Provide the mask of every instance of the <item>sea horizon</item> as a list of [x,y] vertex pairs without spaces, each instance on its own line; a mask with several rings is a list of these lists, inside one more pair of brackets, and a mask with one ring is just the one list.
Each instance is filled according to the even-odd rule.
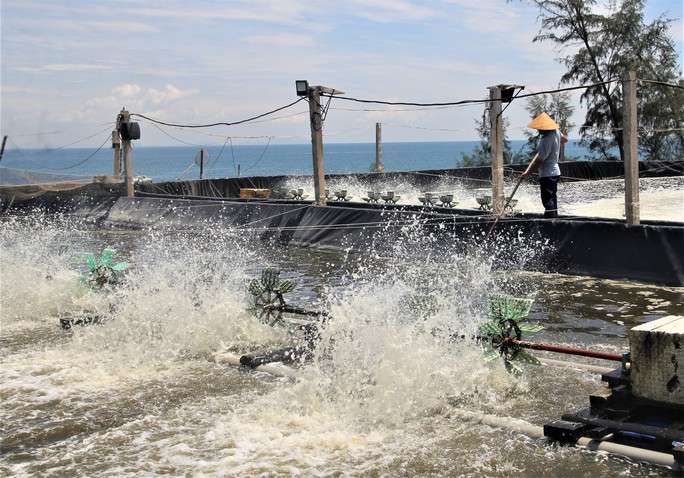
[[[203,173],[205,178],[248,176],[309,175],[313,172],[311,143],[271,143],[262,141],[258,144],[245,144],[217,146],[139,146],[133,142],[133,176],[147,176],[158,182],[180,179],[198,179],[200,170],[200,150],[205,150]],[[113,173],[114,155],[112,147],[108,146],[99,148],[15,149],[6,149],[0,167],[18,169],[58,176],[82,176],[109,175]],[[462,168],[463,155],[471,155],[482,141],[434,141],[426,142],[406,141],[402,142],[386,142],[382,144],[382,161],[385,172]],[[329,143],[324,144],[324,164],[326,174],[367,173],[375,168],[376,143]],[[579,140],[570,140],[566,145],[566,157],[578,160],[590,160],[589,151],[579,145]],[[526,146],[526,140],[511,140],[512,151],[519,152]]]

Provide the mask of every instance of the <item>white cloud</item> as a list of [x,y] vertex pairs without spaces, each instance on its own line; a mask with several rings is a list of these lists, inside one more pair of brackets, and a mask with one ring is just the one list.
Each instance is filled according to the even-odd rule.
[[282,47],[287,46],[310,46],[314,44],[314,39],[311,35],[307,35],[291,33],[283,33],[279,34],[272,34],[252,35],[241,38],[241,42],[252,44],[256,43],[258,44],[276,46]]
[[[315,5],[293,0],[195,0],[122,0],[116,4],[122,14],[113,16],[111,6],[105,2],[31,0],[2,0],[2,129],[12,126],[10,133],[34,133],[60,129],[59,121],[88,126],[113,120],[121,108],[176,123],[205,123],[245,119],[294,101],[294,80],[301,79],[345,90],[348,97],[430,103],[484,98],[489,85],[512,82],[545,89],[555,87],[565,68],[556,62],[552,44],[531,42],[539,28],[536,7],[523,2],[500,0],[322,0]],[[381,107],[334,101],[325,134],[365,127],[377,121],[414,127],[400,130],[401,140],[423,140],[419,128],[470,128],[459,139],[476,139],[472,118],[481,115],[481,106],[445,111],[379,111]],[[246,135],[289,137],[301,135],[308,141],[306,104],[281,112],[282,120],[242,125],[235,129]],[[681,15],[681,1],[662,0],[648,4],[653,11],[675,10],[669,17]],[[355,138],[352,133],[343,140],[372,141],[372,134],[361,130]],[[681,49],[681,19],[672,25]],[[505,114],[514,115],[520,101],[509,108]],[[174,144],[166,136],[160,142]],[[445,132],[443,139],[455,139]]]
[[158,104],[176,100],[185,96],[187,93],[182,91],[171,84],[167,84],[163,90],[158,90],[154,88],[149,88],[147,91],[147,99],[153,103]]
[[124,85],[118,86],[112,89],[112,93],[126,98],[139,94],[142,89],[139,85],[133,84],[126,84]]
[[32,67],[14,67],[13,70],[26,73],[37,74],[47,73],[64,72],[75,73],[89,71],[111,71],[113,67],[99,64],[75,63],[66,63],[56,64],[48,64]]
[[123,84],[112,89],[112,95],[102,98],[94,98],[89,101],[90,104],[111,104],[112,102],[121,101],[134,102],[141,109],[151,104],[157,106],[164,104],[170,104],[179,99],[193,93],[194,90],[183,91],[172,84],[168,84],[160,89],[152,87],[144,88],[137,84]]
[[414,2],[402,0],[355,0],[349,3],[355,6],[354,11],[359,17],[367,18],[380,23],[400,22],[409,21],[418,21],[436,17],[440,14],[437,10],[424,6],[430,2]]

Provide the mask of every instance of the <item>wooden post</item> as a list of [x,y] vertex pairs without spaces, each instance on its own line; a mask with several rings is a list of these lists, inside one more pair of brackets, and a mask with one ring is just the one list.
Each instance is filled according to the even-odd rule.
[[504,206],[503,162],[503,128],[502,113],[501,90],[500,86],[494,86],[489,88],[490,92],[490,132],[491,154],[492,182],[492,197],[493,213],[497,216],[502,213]]
[[[134,189],[132,171],[132,154],[131,139],[122,139],[124,162],[124,166],[125,188],[127,197],[134,197]],[[130,113],[123,108],[121,112],[121,123],[130,123]]]
[[627,224],[636,225],[640,224],[639,177],[639,168],[637,127],[638,123],[637,110],[636,71],[629,71],[623,75],[622,81],[624,102],[623,109],[623,146],[625,157],[625,162],[624,166],[625,174],[625,215]]
[[320,100],[321,86],[315,86],[309,88],[308,92],[310,119],[312,147],[314,190],[314,201],[316,205],[326,205],[324,165],[323,142],[322,127],[323,129],[322,110]]
[[8,138],[8,134],[3,137],[1,148],[0,146],[0,161],[1,161],[4,154],[4,152],[6,144]]
[[380,173],[384,173],[384,167],[382,161],[382,127],[381,123],[376,123],[376,155],[375,168],[376,172]]
[[200,151],[200,179],[204,179],[204,150],[203,147]]
[[116,129],[112,131],[112,147],[114,150],[114,156],[113,175],[117,180],[121,178],[121,140],[119,135],[118,124]]

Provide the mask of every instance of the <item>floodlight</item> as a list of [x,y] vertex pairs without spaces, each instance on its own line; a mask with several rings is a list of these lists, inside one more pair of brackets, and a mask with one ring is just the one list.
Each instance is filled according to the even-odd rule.
[[309,87],[308,82],[307,80],[297,80],[295,81],[296,87],[296,91],[298,96],[307,96],[308,94]]

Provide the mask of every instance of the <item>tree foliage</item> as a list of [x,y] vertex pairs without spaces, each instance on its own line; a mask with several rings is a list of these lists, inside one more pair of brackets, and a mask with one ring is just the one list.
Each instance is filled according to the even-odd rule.
[[[479,145],[474,148],[471,154],[461,153],[460,167],[465,167],[486,166],[491,165],[491,141],[489,111],[489,106],[486,106],[483,115],[480,119],[475,120],[476,130],[480,139]],[[519,152],[514,152],[511,142],[507,137],[507,128],[510,122],[504,117],[502,124],[504,141],[503,150],[504,164],[512,164],[524,162],[526,158],[522,148]]]
[[[525,108],[530,114],[531,118],[535,118],[544,111],[560,126],[560,130],[567,135],[576,125],[570,121],[575,109],[570,100],[571,96],[569,92],[558,92],[554,93],[528,97]],[[525,130],[524,133],[527,138],[526,151],[532,154],[538,149],[539,137],[538,133]],[[561,145],[560,161],[566,160],[564,152],[564,144]]]
[[[556,58],[568,68],[561,80],[562,84],[577,83],[588,86],[580,98],[587,106],[585,122],[581,130],[582,143],[601,158],[612,159],[611,149],[618,147],[620,159],[624,159],[622,124],[622,90],[620,81],[625,71],[636,71],[638,79],[639,139],[641,153],[649,159],[683,159],[684,91],[676,47],[667,30],[673,21],[662,16],[647,25],[644,20],[644,0],[612,0],[600,3],[596,0],[521,0],[539,7],[541,27],[534,41],[548,41],[557,45],[564,56]],[[599,6],[606,7],[606,14],[597,13]]]

